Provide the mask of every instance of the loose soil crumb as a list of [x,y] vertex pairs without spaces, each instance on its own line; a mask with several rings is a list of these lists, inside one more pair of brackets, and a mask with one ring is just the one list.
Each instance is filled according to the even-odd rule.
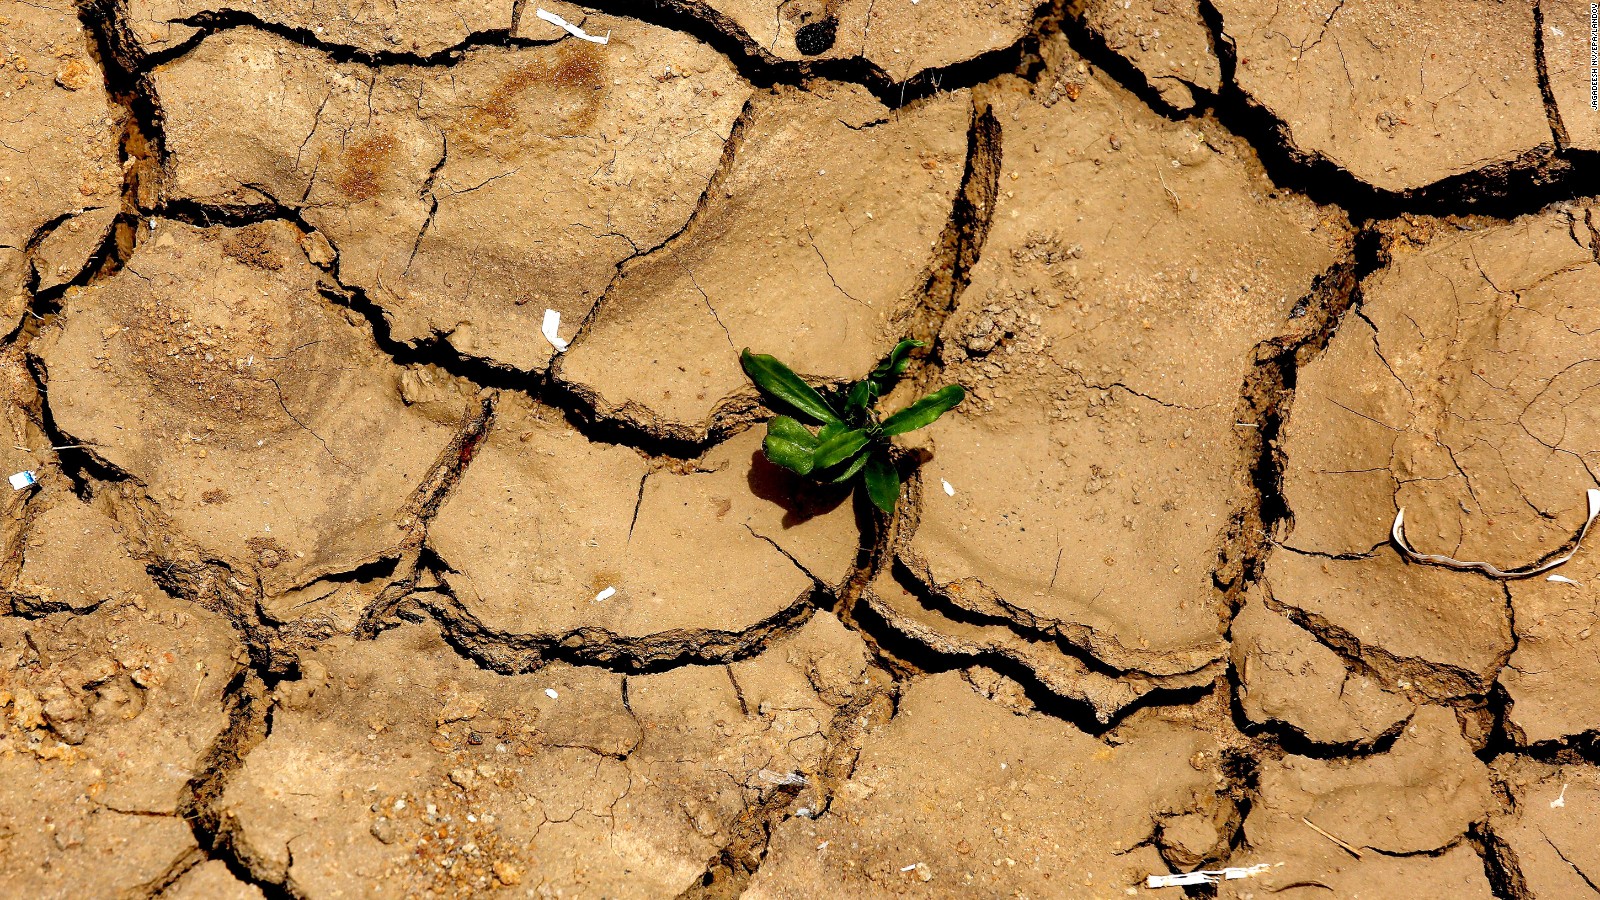
[[129,893],[193,864],[197,851],[194,835],[182,816],[188,783],[210,763],[209,749],[228,724],[224,694],[243,662],[243,654],[225,619],[192,605],[168,598],[141,572],[137,577],[106,575],[107,599],[91,612],[65,611],[36,619],[0,618],[0,767],[5,772],[0,800],[0,842],[6,862],[0,877],[5,894],[60,896],[113,896]]

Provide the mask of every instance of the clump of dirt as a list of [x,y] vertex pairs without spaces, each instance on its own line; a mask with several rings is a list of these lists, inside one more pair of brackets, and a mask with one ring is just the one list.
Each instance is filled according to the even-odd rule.
[[[1319,2],[731,0],[593,9],[571,3],[141,0],[76,7],[0,1],[0,465],[13,484],[0,506],[0,895],[173,898],[1131,896],[1180,873],[1220,898],[1294,894],[1563,899],[1593,889],[1600,569],[1584,527],[1600,464],[1594,407],[1597,259],[1588,15],[1561,4]],[[962,383],[967,400],[896,451],[904,488],[892,516],[840,487],[806,483],[765,460],[760,423],[774,414],[739,369],[741,348],[774,354],[824,390],[871,368],[907,334],[924,339],[885,411],[936,385]],[[1553,571],[1517,581],[1438,564],[1418,553],[1516,568],[1571,554]],[[1402,508],[1410,549],[1390,540]]]

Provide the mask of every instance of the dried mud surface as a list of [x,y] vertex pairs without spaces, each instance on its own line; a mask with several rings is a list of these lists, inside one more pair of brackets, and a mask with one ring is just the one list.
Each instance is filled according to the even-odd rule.
[[[1572,550],[1600,475],[1600,238],[1587,5],[1566,3],[1195,0],[670,0],[649,4],[442,0],[373,4],[292,0],[0,0],[0,472],[37,475],[0,502],[0,895],[61,898],[608,897],[1268,897],[1571,898],[1600,892],[1599,562],[1587,543],[1555,575],[1505,579],[1410,559],[1389,538],[1397,512],[1416,551],[1516,569]],[[795,480],[761,455],[763,404],[737,366],[741,347],[776,354],[819,385],[858,375],[907,334],[927,341],[889,405],[954,380],[969,400],[903,446],[899,511]],[[1147,875],[1262,866],[1216,886],[1147,889]],[[560,313],[559,348],[540,333],[548,309]],[[609,42],[570,36],[543,9]]]

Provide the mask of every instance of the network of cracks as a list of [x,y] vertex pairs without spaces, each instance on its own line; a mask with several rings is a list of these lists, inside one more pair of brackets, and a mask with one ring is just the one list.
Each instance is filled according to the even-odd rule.
[[[1598,891],[1600,664],[1588,643],[1600,609],[1600,564],[1585,546],[1549,576],[1504,579],[1408,560],[1389,540],[1397,511],[1416,550],[1509,568],[1549,561],[1576,545],[1596,476],[1600,252],[1587,10],[1568,3],[1180,0],[1035,5],[1027,0],[672,0],[648,4],[458,0],[377,5],[270,0],[0,1],[0,413],[0,468],[36,475],[0,515],[0,892],[62,897],[601,896],[1128,896],[1154,875],[1236,867],[1250,876],[1164,891],[1199,896],[1575,897]],[[747,345],[823,383],[863,373],[906,335],[925,341],[891,407],[936,384],[965,384],[968,402],[898,451],[906,487],[892,517],[846,491],[800,483],[762,458],[763,407],[736,362]]]

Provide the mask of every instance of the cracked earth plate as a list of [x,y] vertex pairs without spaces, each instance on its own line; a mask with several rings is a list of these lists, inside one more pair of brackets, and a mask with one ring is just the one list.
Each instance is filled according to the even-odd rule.
[[1235,79],[1245,96],[1280,120],[1286,143],[1305,157],[1324,159],[1363,182],[1385,191],[1404,192],[1477,170],[1502,169],[1550,154],[1553,142],[1540,90],[1534,42],[1534,4],[1476,0],[1443,6],[1412,0],[1321,0],[1287,5],[1263,0],[1216,0],[1222,37],[1238,60]]
[[[1455,715],[1445,707],[1423,707],[1386,752],[1352,760],[1324,760],[1290,755],[1262,767],[1259,797],[1244,820],[1245,849],[1234,857],[1230,865],[1269,864],[1270,868],[1251,879],[1224,882],[1219,895],[1235,900],[1279,893],[1298,886],[1321,885],[1341,896],[1391,896],[1493,898],[1483,865],[1466,840],[1467,830],[1487,820],[1492,800],[1488,772],[1462,737]],[[1359,860],[1303,821],[1307,820],[1359,850]]]
[[[1293,411],[1284,430],[1284,497],[1293,514],[1293,531],[1268,569],[1274,596],[1324,593],[1333,569],[1338,580],[1387,599],[1381,606],[1352,602],[1338,616],[1376,655],[1422,659],[1438,667],[1440,691],[1482,693],[1512,649],[1511,621],[1517,622],[1514,656],[1504,684],[1515,691],[1529,740],[1547,740],[1593,726],[1583,695],[1570,687],[1592,669],[1582,635],[1591,605],[1588,588],[1538,581],[1500,583],[1479,575],[1399,562],[1392,550],[1380,549],[1398,507],[1406,509],[1406,533],[1415,550],[1511,567],[1542,559],[1569,543],[1582,525],[1600,431],[1590,399],[1599,371],[1592,361],[1593,297],[1600,284],[1586,209],[1560,209],[1476,228],[1437,227],[1398,237],[1392,261],[1365,281],[1360,315],[1347,318],[1323,355],[1302,370]],[[1582,583],[1592,568],[1586,547],[1558,573]],[[1408,677],[1428,679],[1427,666]],[[1331,561],[1310,554],[1350,557]]]
[[112,105],[100,67],[91,51],[92,39],[80,22],[77,7],[65,2],[31,3],[0,1],[0,55],[7,61],[0,78],[0,218],[0,314],[11,329],[26,307],[32,288],[52,288],[75,278],[109,234],[112,216],[120,209],[123,173],[118,154],[124,111]]
[[891,112],[858,87],[818,87],[814,92],[788,88],[756,98],[734,141],[732,165],[682,237],[630,265],[603,302],[580,340],[561,362],[556,374],[602,416],[628,423],[658,437],[698,442],[748,414],[757,399],[737,360],[744,347],[776,356],[802,374],[831,378],[861,377],[910,331],[927,286],[954,245],[949,223],[966,156],[971,105],[963,91]]
[[[1207,811],[1222,803],[1215,794],[1222,786],[1212,738],[1190,727],[1151,716],[1133,719],[1118,729],[1113,743],[1103,743],[1050,716],[1017,714],[981,696],[956,672],[923,677],[907,687],[893,720],[867,733],[856,769],[839,788],[826,814],[814,819],[797,816],[782,822],[746,896],[759,900],[823,896],[878,896],[890,892],[930,897],[972,893],[982,896],[1120,894],[1148,873],[1167,870],[1150,838],[1160,818]],[[1157,770],[1171,777],[1150,779]]]
[[[258,572],[267,592],[276,593],[395,554],[406,535],[415,495],[454,438],[455,431],[406,406],[396,389],[397,367],[375,347],[365,322],[319,295],[320,272],[308,262],[294,228],[284,223],[206,229],[163,221],[119,272],[70,299],[66,320],[33,349],[49,373],[49,393],[56,424],[97,458],[137,481],[176,528],[204,551]],[[193,288],[195,272],[205,273],[205,290]]]
[[[1196,105],[1195,90],[1215,95],[1222,87],[1221,66],[1212,49],[1210,30],[1202,16],[1199,0],[1141,0],[1137,5],[1120,0],[1088,0],[1080,13],[1083,24],[1111,50],[1126,59],[1158,94],[1161,100],[1176,110],[1187,111]],[[1058,74],[1052,89],[1068,94],[1081,88],[1084,80],[1069,73]]]
[[[835,710],[862,693],[866,656],[861,640],[824,612],[753,658],[727,667],[682,667],[666,673],[627,677],[595,668],[555,664],[530,674],[500,677],[459,656],[427,625],[405,625],[365,642],[338,639],[301,657],[302,680],[281,686],[271,735],[249,757],[221,800],[234,838],[250,868],[260,877],[288,880],[309,897],[364,894],[381,884],[385,890],[458,892],[536,883],[565,893],[604,884],[608,893],[629,896],[674,896],[700,877],[712,857],[731,840],[741,812],[766,798],[795,796],[782,779],[809,781],[831,756]],[[346,815],[357,796],[361,812]]]
[[[720,655],[749,645],[807,608],[814,590],[841,587],[853,572],[860,535],[854,508],[845,492],[817,493],[764,460],[759,429],[748,431],[681,467],[655,465],[631,448],[589,442],[552,411],[507,394],[487,437],[429,529],[429,544],[444,567],[443,578],[465,618],[460,627],[471,633],[496,635],[532,649],[568,645],[602,657],[648,661],[688,655]],[[797,505],[792,499],[803,489],[815,502]]]
[[942,376],[967,386],[970,400],[932,428],[933,459],[921,469],[920,519],[902,530],[897,557],[932,591],[960,607],[1070,640],[1112,668],[1160,677],[1193,673],[1224,654],[1217,570],[1242,505],[1253,495],[1236,406],[1257,344],[1304,330],[1291,314],[1345,247],[1349,231],[1342,215],[1272,189],[1249,148],[1227,140],[1210,120],[1176,123],[1157,116],[1096,71],[1073,100],[1045,90],[1053,73],[1078,73],[1078,58],[1057,42],[1040,88],[1004,81],[991,100],[1006,134],[994,223],[968,287],[941,332]]
[[190,780],[208,769],[210,745],[228,723],[223,693],[239,667],[240,649],[223,618],[165,597],[142,571],[112,580],[121,597],[82,615],[65,611],[31,619],[0,617],[0,786],[0,834],[8,863],[0,873],[0,891],[9,895],[106,896],[151,889],[192,863],[198,852],[190,826],[182,817]]
[[1244,715],[1254,723],[1281,723],[1314,744],[1347,747],[1369,746],[1392,735],[1411,717],[1415,707],[1393,681],[1385,682],[1364,661],[1358,670],[1282,612],[1268,608],[1259,596],[1252,596],[1231,622],[1231,655],[1234,670],[1238,675],[1237,695]]
[[[685,226],[723,157],[724,144],[750,91],[723,56],[685,35],[624,18],[592,25],[613,33],[606,46],[570,39],[544,46],[480,47],[435,65],[339,63],[324,53],[251,28],[217,34],[153,75],[164,115],[169,187],[172,196],[210,204],[262,204],[293,209],[332,243],[340,282],[380,308],[390,337],[411,344],[448,343],[456,352],[509,370],[543,372],[555,351],[539,332],[546,308],[558,310],[570,330],[581,323],[627,259],[659,245]],[[253,113],[264,103],[276,111],[271,121]]]
[[1600,871],[1600,849],[1591,837],[1600,825],[1595,811],[1600,800],[1600,775],[1592,765],[1557,765],[1507,754],[1494,760],[1493,768],[1497,779],[1512,799],[1508,809],[1491,818],[1488,849],[1501,865],[1518,874],[1525,897],[1576,897],[1595,892],[1594,872]]

